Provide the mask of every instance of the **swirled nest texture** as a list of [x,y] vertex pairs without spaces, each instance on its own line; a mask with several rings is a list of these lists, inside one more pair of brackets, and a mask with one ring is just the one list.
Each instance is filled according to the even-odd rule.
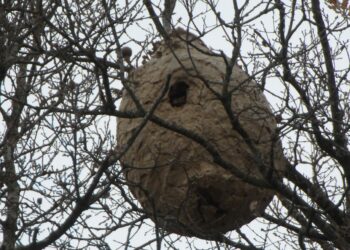
[[[206,238],[238,228],[260,216],[274,196],[274,191],[250,184],[249,179],[263,180],[268,172],[283,173],[283,157],[280,143],[275,139],[276,123],[265,97],[255,82],[238,66],[234,66],[229,78],[227,74],[227,58],[213,54],[205,44],[194,36],[178,29],[171,35],[169,40],[161,42],[154,52],[151,59],[142,66],[133,70],[128,77],[128,91],[124,90],[120,107],[121,111],[138,111],[133,98],[137,99],[148,115],[141,118],[122,118],[118,119],[117,138],[118,146],[127,151],[120,161],[129,187],[132,193],[152,219],[161,227],[170,232],[191,236]],[[223,92],[227,91],[228,101],[219,100]],[[217,154],[209,153],[207,145],[214,148]],[[229,79],[225,90],[225,79]],[[196,141],[195,135],[203,141]],[[216,164],[221,161],[229,164]]]

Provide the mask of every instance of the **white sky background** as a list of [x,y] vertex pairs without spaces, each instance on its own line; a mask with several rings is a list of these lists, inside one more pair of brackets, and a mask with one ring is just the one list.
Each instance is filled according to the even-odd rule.
[[[220,27],[213,30],[201,39],[210,47],[215,50],[222,50],[227,55],[231,55],[232,49],[232,45],[226,41],[223,30]],[[207,6],[199,1],[192,2],[198,2],[194,12],[194,16],[198,15],[194,22],[200,30],[204,22],[202,17],[205,17],[205,22],[208,27],[217,26],[216,19],[211,11],[203,15],[199,14],[207,11]],[[265,93],[272,107],[277,107],[282,104],[279,99],[268,93],[269,92],[277,94],[279,96],[283,95],[284,89],[277,79],[272,81],[268,81],[266,87],[268,91]],[[233,22],[234,12],[231,1],[218,1],[216,9],[220,11],[222,18],[229,22]],[[114,249],[119,246],[118,242],[124,243],[128,232],[128,228],[118,230],[108,238],[108,242],[111,248]],[[137,237],[133,238],[132,246],[138,246],[144,244],[148,238],[153,237],[150,227],[142,229],[138,233]],[[174,24],[178,21],[183,24],[187,24],[188,18],[184,7],[178,1],[173,20]],[[273,16],[269,14],[254,21],[254,26],[250,28],[259,27],[260,29],[262,23],[272,31],[274,23]],[[249,228],[250,227],[255,231],[259,233],[263,225],[256,220],[247,226],[242,228],[243,232],[247,233],[247,236],[253,240],[255,236]],[[254,49],[254,44],[245,37],[244,38],[242,49],[242,54],[248,57],[248,53]],[[206,249],[211,246],[214,247],[216,243],[199,240],[195,240],[193,246],[197,249]],[[132,37],[142,41],[146,33],[136,26]],[[189,246],[186,238],[182,237],[180,241],[176,242],[175,246],[179,249],[184,249]],[[98,216],[93,216],[88,219],[89,225],[98,225],[101,221]],[[344,60],[336,62],[339,66],[348,65],[348,60],[344,56]],[[145,27],[152,22],[148,19],[141,22],[141,26]],[[130,45],[135,52],[140,49],[135,45]],[[329,13],[332,19],[337,16],[331,11]],[[58,166],[62,164],[61,159],[56,159]],[[101,119],[101,127],[103,127],[103,123],[109,119]],[[115,119],[108,126],[115,127]],[[252,14],[261,11],[257,7]],[[295,36],[297,38],[304,36],[300,33]],[[88,211],[84,215],[94,213],[94,211]],[[309,174],[306,168],[302,172]],[[298,39],[294,39],[294,43],[298,43]],[[252,72],[254,65],[250,65]],[[310,146],[305,150],[312,150]],[[251,1],[253,6],[256,1]],[[33,199],[38,198],[34,194]],[[276,249],[272,245],[270,249]],[[347,38],[350,39],[350,33]],[[46,206],[43,202],[43,208]],[[336,46],[333,41],[332,45]],[[1,123],[0,127],[4,127]],[[264,235],[263,231],[260,235]],[[178,236],[174,235],[174,239]],[[151,221],[148,222],[153,225]],[[123,249],[118,247],[117,249]],[[133,32],[129,30],[128,32]],[[194,240],[193,238],[189,240]]]

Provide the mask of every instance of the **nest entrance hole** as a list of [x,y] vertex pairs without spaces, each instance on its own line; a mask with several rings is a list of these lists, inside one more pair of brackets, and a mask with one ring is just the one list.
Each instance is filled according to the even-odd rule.
[[187,92],[189,87],[187,83],[185,81],[181,80],[174,83],[170,88],[168,96],[169,96],[169,99],[171,106],[176,107],[180,107],[186,104],[187,98]]

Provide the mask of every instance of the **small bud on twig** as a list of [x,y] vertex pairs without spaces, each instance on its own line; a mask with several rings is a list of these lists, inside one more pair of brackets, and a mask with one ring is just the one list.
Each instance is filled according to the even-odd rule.
[[121,53],[123,58],[126,62],[130,63],[130,59],[132,54],[132,49],[128,47],[124,47],[121,49]]

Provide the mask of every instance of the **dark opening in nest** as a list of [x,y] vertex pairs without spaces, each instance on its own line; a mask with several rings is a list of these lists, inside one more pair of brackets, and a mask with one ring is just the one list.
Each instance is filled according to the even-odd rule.
[[187,95],[187,91],[189,87],[187,83],[184,81],[177,81],[170,87],[169,94],[168,93],[170,104],[174,107],[178,107],[182,106],[186,103]]

